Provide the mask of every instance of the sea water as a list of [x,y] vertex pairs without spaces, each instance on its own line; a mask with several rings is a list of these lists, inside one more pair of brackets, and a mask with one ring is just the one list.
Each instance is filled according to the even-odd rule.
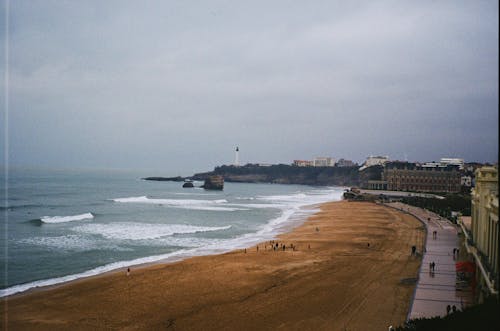
[[[224,191],[211,191],[198,188],[183,188],[180,182],[143,181],[137,172],[31,170],[10,170],[7,185],[7,195],[4,189],[0,197],[2,201],[1,210],[3,219],[0,240],[1,254],[0,263],[2,267],[0,297],[22,292],[37,287],[56,284],[136,265],[161,261],[174,261],[193,256],[221,253],[273,239],[277,235],[301,223],[315,210],[305,207],[328,201],[340,200],[344,189],[340,187],[316,187],[292,185],[232,183],[225,182]],[[195,186],[200,186],[202,182],[195,182]]]

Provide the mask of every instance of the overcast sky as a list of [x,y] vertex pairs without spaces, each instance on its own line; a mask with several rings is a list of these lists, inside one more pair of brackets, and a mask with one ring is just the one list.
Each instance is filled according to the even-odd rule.
[[[429,161],[445,157],[460,157],[468,161],[498,162],[498,1],[259,1],[21,1],[10,1],[8,106],[9,156],[11,165],[54,167],[150,169],[159,175],[190,174],[233,162],[235,146],[239,146],[241,162],[291,163],[293,159],[311,159],[317,156],[329,156],[362,162],[368,155],[388,155],[391,159]],[[2,78],[5,72],[5,1],[2,2]],[[2,129],[5,125],[5,108],[2,101]],[[0,84],[5,92],[5,78]]]

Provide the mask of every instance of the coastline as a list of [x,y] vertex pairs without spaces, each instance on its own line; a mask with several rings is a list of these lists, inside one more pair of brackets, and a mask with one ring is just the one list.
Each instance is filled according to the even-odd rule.
[[[401,324],[405,320],[414,286],[402,284],[399,280],[416,276],[421,261],[408,255],[413,240],[417,240],[420,223],[411,217],[376,204],[341,201],[322,204],[319,211],[302,224],[279,236],[276,241],[288,245],[285,251],[272,251],[268,243],[216,255],[199,256],[168,264],[160,263],[132,268],[131,275],[127,277],[124,270],[116,270],[96,276],[2,298],[3,312],[8,301],[8,326],[12,328],[61,329],[111,328],[116,329],[153,329],[169,327],[173,329],[270,329],[282,326],[293,329],[315,328],[320,329],[373,329]],[[296,250],[289,249],[289,244],[294,244]]]
[[202,247],[186,248],[170,253],[141,257],[131,260],[118,261],[100,266],[78,273],[51,278],[38,280],[32,282],[15,285],[0,290],[0,301],[4,298],[22,295],[57,287],[87,279],[122,271],[128,268],[140,268],[157,264],[169,264],[179,262],[194,257],[218,255],[230,252],[235,250],[247,248],[262,242],[263,238],[272,239],[299,226],[307,220],[309,216],[320,210],[320,206],[326,202],[318,202],[311,204],[303,204],[282,210],[281,215],[276,218],[271,219],[269,223],[265,224],[259,231],[228,240],[224,247],[211,245]]

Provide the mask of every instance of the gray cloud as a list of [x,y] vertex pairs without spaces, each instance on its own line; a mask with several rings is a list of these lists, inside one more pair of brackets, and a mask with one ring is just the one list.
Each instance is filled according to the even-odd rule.
[[232,161],[234,147],[239,144],[243,162],[289,162],[293,159],[327,155],[361,160],[372,153],[425,161],[447,156],[462,157],[469,161],[498,161],[498,5],[496,1],[347,2],[325,1],[306,5],[287,1],[246,3],[225,1],[205,2],[107,2],[21,1],[10,4],[10,157],[12,164],[76,167],[148,168],[187,174]]

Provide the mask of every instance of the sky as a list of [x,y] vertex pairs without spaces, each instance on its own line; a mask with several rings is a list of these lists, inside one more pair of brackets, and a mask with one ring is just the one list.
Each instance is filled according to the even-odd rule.
[[62,168],[146,169],[153,175],[187,175],[234,162],[234,149],[239,146],[241,163],[290,163],[295,159],[311,159],[317,156],[329,156],[362,162],[368,155],[386,155],[395,160],[431,161],[446,157],[461,157],[467,162],[498,162],[498,72],[499,68],[498,1],[200,1],[72,1],[56,0],[12,1],[2,0],[1,11],[2,129],[1,145],[3,165]]

